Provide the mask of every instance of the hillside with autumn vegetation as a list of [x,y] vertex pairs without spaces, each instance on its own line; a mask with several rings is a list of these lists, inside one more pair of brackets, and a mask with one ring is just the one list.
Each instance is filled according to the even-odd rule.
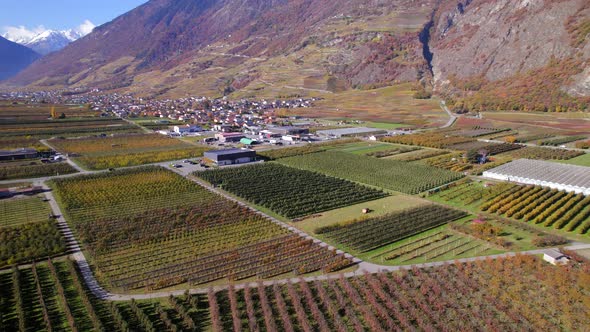
[[429,98],[431,94],[442,96],[457,111],[497,110],[552,111],[586,110],[590,93],[590,3],[584,0],[517,0],[449,0],[393,1],[351,0],[335,2],[315,0],[290,1],[284,0],[222,0],[218,1],[152,0],[104,25],[60,51],[45,57],[8,82],[9,87],[24,86],[39,88],[90,87],[155,96],[179,96],[189,94],[242,97],[321,96],[376,89],[410,83],[414,85],[417,98]]

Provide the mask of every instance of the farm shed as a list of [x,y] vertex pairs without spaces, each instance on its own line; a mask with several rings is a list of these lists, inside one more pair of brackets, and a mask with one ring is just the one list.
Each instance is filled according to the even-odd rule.
[[220,150],[210,151],[204,153],[204,157],[215,162],[218,166],[237,164],[241,164],[251,162],[256,159],[256,153],[254,150],[246,149],[228,149],[224,150]]
[[0,150],[0,160],[5,161],[9,160],[30,159],[35,158],[38,156],[38,152],[34,149],[30,148],[21,148],[23,149],[9,150]]
[[549,249],[544,252],[543,259],[548,262],[554,265],[563,265],[568,263],[570,258],[566,255],[554,249]]
[[520,159],[484,172],[483,176],[491,179],[543,186],[568,192],[581,193],[585,195],[590,195],[590,167],[561,164],[552,162],[524,159]]
[[321,136],[341,138],[344,137],[364,137],[368,136],[375,135],[387,134],[387,131],[382,129],[362,127],[355,127],[353,128],[348,128],[325,130],[317,131],[317,134]]

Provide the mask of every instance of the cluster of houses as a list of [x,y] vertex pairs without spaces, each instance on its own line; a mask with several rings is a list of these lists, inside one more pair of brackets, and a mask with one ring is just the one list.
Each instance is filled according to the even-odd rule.
[[233,101],[226,98],[214,99],[203,97],[190,97],[174,99],[159,99],[135,97],[130,94],[123,94],[113,93],[105,94],[95,88],[95,90],[30,92],[4,93],[0,95],[0,99],[14,100],[19,99],[34,103],[51,103],[90,104],[93,110],[107,113],[121,118],[152,117],[174,121],[204,125],[213,124],[222,124],[234,127],[251,126],[274,124],[280,122],[279,110],[311,107],[316,98],[296,98],[284,100],[268,100],[264,99],[256,101],[242,99]]

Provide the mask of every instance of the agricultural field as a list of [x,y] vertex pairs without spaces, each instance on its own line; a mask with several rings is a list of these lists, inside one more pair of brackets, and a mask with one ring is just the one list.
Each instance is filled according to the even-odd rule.
[[385,152],[402,149],[402,146],[397,146],[385,143],[375,142],[357,142],[353,143],[331,146],[327,149],[331,150],[345,152],[360,155],[367,155],[369,154]]
[[[387,123],[390,129],[392,123],[401,124],[406,127],[410,126],[421,127],[435,127],[444,124],[448,119],[445,112],[440,108],[439,101],[435,99],[415,99],[412,84],[401,84],[393,86],[369,90],[350,90],[339,93],[322,95],[323,99],[315,103],[313,108],[302,110],[293,110],[294,114],[309,117],[339,119],[337,118],[356,119],[369,122],[362,125],[370,125],[372,121],[379,127],[383,127],[382,123]],[[366,103],[369,99],[372,103]],[[393,104],[391,100],[397,101]]]
[[[62,105],[40,104],[14,104],[0,103],[0,143],[6,139],[37,139],[58,136],[68,137],[73,136],[86,136],[104,133],[135,133],[142,132],[140,128],[119,118],[101,117],[101,112],[91,111],[87,105]],[[16,146],[16,148],[29,146]]]
[[509,151],[521,149],[523,146],[517,144],[503,143],[490,143],[482,142],[476,141],[478,142],[473,142],[457,144],[447,147],[450,149],[462,151],[478,150],[486,150],[489,155],[495,155]]
[[435,157],[447,155],[451,152],[446,150],[430,149],[419,149],[421,150],[410,151],[407,153],[400,154],[389,157],[386,159],[395,160],[408,162],[419,161]]
[[23,137],[46,138],[58,136],[68,137],[87,136],[108,133],[138,133],[142,130],[137,126],[128,123],[119,118],[99,118],[89,119],[66,119],[60,120],[56,119],[12,122],[8,122],[0,124],[0,137]]
[[22,197],[24,198],[16,197],[18,198],[4,199],[0,200],[0,227],[16,226],[28,223],[40,222],[47,220],[48,216],[51,212],[49,204],[39,197]]
[[86,287],[78,269],[72,261],[60,259],[35,264],[29,267],[0,272],[0,330],[5,331],[151,331],[206,331],[210,326],[208,299],[206,295],[186,295],[150,301],[141,301],[109,302],[97,299]]
[[555,148],[547,148],[527,146],[523,148],[518,150],[507,152],[506,155],[508,155],[515,159],[525,159],[548,160],[569,160],[576,157],[584,155],[584,152],[580,151]]
[[590,229],[590,196],[585,196],[582,194],[568,193],[544,187],[536,186],[519,186],[492,199],[484,201],[480,207],[484,211],[501,215],[523,221],[570,232],[575,232],[579,234],[586,234]]
[[377,187],[409,194],[416,194],[462,178],[461,174],[425,165],[413,164],[399,161],[375,158],[334,151],[328,151],[302,156],[282,159],[278,161],[286,165],[302,169],[321,173],[332,176],[366,184]]
[[580,281],[588,278],[588,272],[579,264],[584,258],[574,255],[575,264],[568,268],[549,265],[533,255],[452,264],[426,269],[415,268],[395,273],[366,274],[358,277],[311,281],[293,280],[286,284],[263,285],[261,281],[238,288],[233,286],[215,292],[211,288],[207,295],[184,295],[147,301],[132,301],[109,302],[97,299],[84,285],[79,272],[71,261],[57,260],[36,264],[30,267],[0,273],[0,329],[8,331],[35,329],[39,330],[82,331],[90,330],[123,331],[187,331],[297,331],[301,330],[336,331],[362,330],[381,331],[408,330],[477,330],[484,325],[497,330],[510,331],[532,330],[536,331],[581,330],[589,324],[590,311],[585,304],[590,296],[588,284]]
[[398,265],[417,264],[426,262],[451,260],[470,257],[503,253],[504,249],[489,242],[489,241],[476,238],[462,232],[458,232],[451,229],[451,225],[455,223],[450,224],[434,228],[378,249],[369,253],[369,260],[384,265]]
[[91,110],[88,106],[84,105],[47,104],[22,102],[18,102],[14,105],[12,101],[0,101],[0,117],[7,122],[18,122],[38,120],[47,120],[51,115],[52,108],[54,110],[56,115],[66,114],[66,118],[99,118],[102,113]]
[[75,173],[78,171],[68,163],[63,162],[44,164],[38,161],[28,161],[24,162],[0,162],[0,180],[35,178],[49,176],[53,176]]
[[484,136],[494,135],[505,132],[510,131],[510,129],[506,128],[486,128],[478,126],[473,127],[468,129],[462,129],[452,132],[453,135],[467,137],[476,138]]
[[17,263],[28,262],[35,259],[39,259],[64,253],[65,251],[65,242],[54,220],[49,216],[52,215],[50,205],[40,197],[16,197],[14,198],[0,200],[0,268]]
[[527,186],[508,183],[501,183],[485,187],[481,183],[473,182],[468,182],[444,191],[434,197],[434,201],[441,201],[458,206],[465,206],[471,210],[480,211],[510,218],[531,224],[579,234],[586,234],[590,229],[590,197],[581,194],[569,193],[539,186]]
[[573,142],[581,140],[588,139],[588,135],[581,135],[579,136],[567,136],[548,139],[542,140],[538,143],[542,146],[560,146]]
[[586,304],[590,298],[588,284],[579,281],[588,279],[588,272],[581,267],[568,268],[551,266],[532,256],[519,256],[503,259],[451,264],[424,270],[416,268],[397,273],[378,273],[347,279],[343,277],[335,280],[307,282],[293,281],[285,285],[249,287],[243,290],[230,289],[216,293],[214,303],[211,307],[211,323],[215,331],[245,330],[288,331],[345,331],[448,330],[452,331],[471,330],[481,330],[484,325],[491,330],[510,331],[537,331],[582,330],[589,325],[590,310]]
[[[421,206],[430,202],[419,197],[400,194],[394,194],[389,196],[371,201],[354,204],[340,208],[320,213],[315,214],[294,220],[291,224],[308,234],[316,235],[316,229],[340,223],[344,221],[365,218],[369,216],[373,217],[380,216],[406,209]],[[368,209],[369,213],[363,213],[364,209]]]
[[315,233],[326,237],[337,243],[361,253],[370,251],[398,241],[407,237],[415,235],[427,230],[467,216],[465,212],[445,207],[440,205],[430,204],[375,217],[371,217],[348,221],[342,223],[321,227],[315,230]]
[[411,152],[421,150],[421,148],[419,147],[401,146],[390,145],[390,147],[384,150],[367,153],[364,154],[371,157],[380,158],[385,158],[394,156]]
[[353,204],[381,198],[388,195],[380,191],[344,180],[277,164],[253,165],[244,167],[202,171],[193,174],[208,182],[255,204],[262,206],[288,218],[296,218]]
[[99,279],[111,288],[126,290],[145,289],[149,290],[167,288],[181,284],[200,285],[222,280],[242,280],[256,276],[266,278],[289,273],[304,274],[316,271],[333,272],[352,264],[348,259],[299,236],[244,207],[226,200],[187,180],[176,174],[161,168],[150,167],[102,174],[55,180],[52,184],[56,191],[56,197],[64,209],[67,220],[73,226],[79,239],[91,257]]
[[28,262],[32,260],[40,259],[64,253],[66,249],[65,242],[60,231],[57,227],[57,223],[46,215],[44,220],[35,222],[29,222],[16,226],[0,227],[0,268],[17,263]]
[[554,137],[554,135],[545,133],[543,134],[522,135],[520,135],[516,136],[516,138],[515,142],[518,143],[529,143],[546,139],[550,139]]
[[477,141],[475,139],[466,137],[445,135],[444,133],[436,133],[430,132],[428,133],[421,133],[406,135],[401,135],[381,138],[380,141],[384,142],[400,144],[411,145],[441,149],[447,148],[453,145]]
[[42,153],[51,151],[48,147],[42,144],[38,139],[30,137],[0,137],[0,150],[12,150],[24,148],[33,148]]
[[447,154],[443,155],[420,160],[418,161],[430,166],[441,168],[456,172],[463,172],[468,171],[474,168],[474,165],[465,161],[462,154],[458,153],[451,154]]
[[151,163],[197,157],[202,156],[203,152],[209,149],[208,147],[189,144],[176,139],[156,134],[144,134],[140,135],[129,135],[95,138],[69,139],[55,139],[48,142],[59,151],[76,156],[72,159],[88,169],[97,170],[110,168],[134,166]]
[[257,151],[257,154],[268,160],[274,160],[282,158],[297,156],[324,151],[331,149],[347,149],[349,148],[362,150],[371,145],[370,143],[360,142],[356,139],[345,139],[341,140],[310,144],[303,146],[281,148],[259,151]]

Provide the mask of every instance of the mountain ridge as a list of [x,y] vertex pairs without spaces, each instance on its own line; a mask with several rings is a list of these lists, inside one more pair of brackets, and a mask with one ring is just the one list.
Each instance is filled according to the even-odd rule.
[[8,40],[0,36],[0,80],[6,79],[16,74],[28,66],[40,57],[40,55],[26,47]]
[[[39,61],[12,80],[13,84],[53,87],[97,86],[106,89],[122,89],[149,94],[183,95],[187,93],[252,95],[288,93],[305,94],[314,91],[338,92],[353,89],[367,89],[409,82],[456,100],[456,107],[481,108],[481,102],[473,102],[470,98],[488,100],[465,86],[471,86],[473,81],[482,80],[481,87],[504,81],[516,83],[526,72],[538,79],[545,74],[534,74],[551,66],[554,60],[565,66],[575,59],[576,69],[550,87],[559,95],[559,103],[575,106],[571,99],[590,97],[590,46],[587,30],[576,31],[590,21],[590,6],[583,0],[538,1],[442,0],[409,1],[349,0],[336,3],[317,0],[210,0],[198,2],[190,0],[152,0],[98,28],[84,39]],[[556,108],[543,102],[543,107]],[[518,107],[525,107],[520,99]]]

